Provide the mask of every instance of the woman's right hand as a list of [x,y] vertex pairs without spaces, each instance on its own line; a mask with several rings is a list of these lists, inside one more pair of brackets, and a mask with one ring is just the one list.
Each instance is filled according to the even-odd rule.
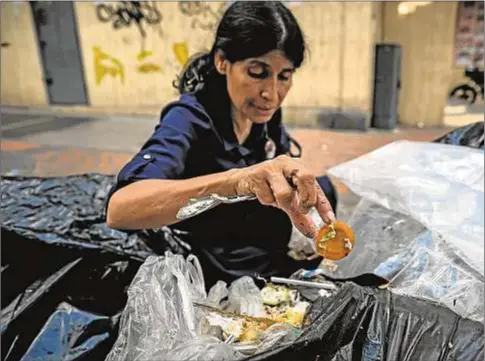
[[255,194],[262,204],[275,206],[285,211],[289,215],[294,225],[306,236],[313,239],[316,234],[317,229],[308,213],[314,206],[325,223],[335,222],[335,215],[329,202],[316,180],[315,175],[311,172],[298,160],[285,155],[272,159],[247,168],[239,169],[236,175],[236,195]]

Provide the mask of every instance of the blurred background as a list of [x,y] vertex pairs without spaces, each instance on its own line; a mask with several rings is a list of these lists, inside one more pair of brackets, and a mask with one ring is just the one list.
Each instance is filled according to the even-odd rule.
[[[118,2],[17,1],[1,3],[1,33],[2,174],[51,176],[89,172],[115,173],[140,147],[156,125],[161,108],[178,96],[172,83],[189,58],[196,53],[210,49],[217,22],[229,2]],[[303,146],[303,159],[319,173],[330,167],[398,139],[433,140],[454,128],[483,120],[484,3],[480,1],[448,1],[444,2],[287,2],[304,30],[310,50],[306,61],[295,77],[293,88],[284,104],[284,120],[294,136]]]

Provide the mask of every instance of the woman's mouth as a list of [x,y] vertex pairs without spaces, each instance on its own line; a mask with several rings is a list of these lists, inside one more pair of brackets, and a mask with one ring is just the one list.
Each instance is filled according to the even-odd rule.
[[273,113],[274,113],[275,109],[271,107],[261,107],[253,104],[253,106],[258,112],[259,113],[263,115],[269,115]]

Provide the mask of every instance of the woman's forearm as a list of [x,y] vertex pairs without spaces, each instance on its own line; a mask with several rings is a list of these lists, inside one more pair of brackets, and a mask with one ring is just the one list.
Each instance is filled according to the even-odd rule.
[[241,169],[235,169],[227,171],[183,180],[163,180],[155,179],[141,180],[128,185],[115,192],[110,199],[107,209],[107,223],[111,228],[128,230],[157,228],[176,223],[176,215],[180,208],[186,204],[190,198],[199,197],[215,193],[225,196],[236,195],[236,186]]

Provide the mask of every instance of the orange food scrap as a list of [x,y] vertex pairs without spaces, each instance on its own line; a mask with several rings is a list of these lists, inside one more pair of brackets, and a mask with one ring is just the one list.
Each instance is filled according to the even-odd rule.
[[341,221],[337,221],[332,224],[322,227],[319,231],[315,239],[317,253],[326,259],[333,260],[339,260],[345,258],[353,249],[355,242],[355,236],[353,231],[349,225]]

